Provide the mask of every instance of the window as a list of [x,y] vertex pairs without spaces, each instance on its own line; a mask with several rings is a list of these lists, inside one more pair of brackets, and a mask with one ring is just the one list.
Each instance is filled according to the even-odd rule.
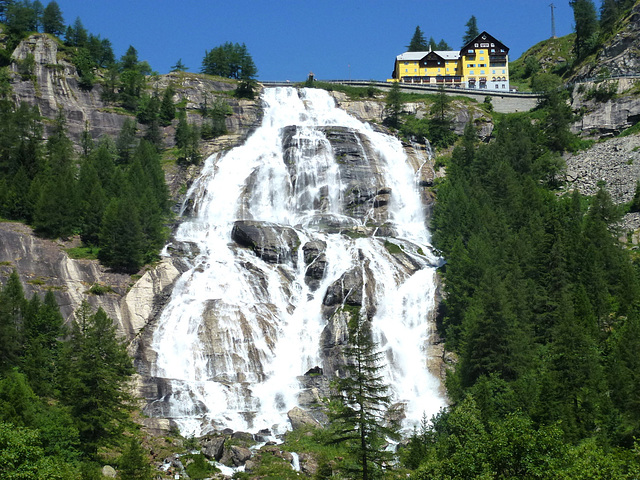
[[417,69],[414,69],[414,72],[417,72]]
[[503,68],[502,73],[503,74],[507,73],[506,72]]
[[405,69],[405,73],[408,73],[408,69]]
[[496,73],[496,71],[494,70],[492,70],[492,74],[495,75]]
[[408,61],[407,63],[405,60],[404,65],[408,65]]
[[474,68],[475,66],[475,64],[467,64],[467,68]]
[[487,66],[485,65],[487,64],[478,64],[478,67],[482,68]]
[[480,74],[483,75],[485,74],[485,70],[481,70]]
[[469,72],[470,75],[474,75],[474,71],[473,70]]
[[484,57],[480,57],[480,60],[485,60],[485,58]]
[[502,88],[505,89],[505,84],[502,84]]
[[469,49],[468,52],[469,55],[474,55],[475,53],[473,49]]

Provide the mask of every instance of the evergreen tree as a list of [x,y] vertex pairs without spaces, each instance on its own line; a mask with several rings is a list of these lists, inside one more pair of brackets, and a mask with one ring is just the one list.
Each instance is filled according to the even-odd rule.
[[61,36],[64,32],[64,20],[59,6],[55,0],[51,0],[44,9],[42,19],[43,31],[52,35]]
[[607,32],[612,30],[614,26],[620,15],[620,6],[618,0],[603,0],[600,9],[600,26],[603,31]]
[[144,263],[143,251],[144,243],[139,214],[134,202],[127,196],[120,199],[112,199],[105,210],[101,225],[99,240],[101,249],[98,258],[107,266],[119,271],[130,273],[136,273]]
[[620,443],[628,447],[632,447],[635,439],[640,436],[640,397],[638,393],[640,389],[640,359],[637,354],[640,348],[640,321],[638,317],[638,313],[633,311],[614,333],[611,339],[611,352],[608,358],[608,372],[611,397],[621,416],[621,421],[616,433]]
[[59,352],[61,345],[60,340],[65,333],[64,322],[55,297],[50,289],[46,294],[43,303],[35,293],[28,305],[28,313],[25,317],[25,326],[24,330],[25,342],[25,348],[24,359],[22,368],[26,375],[32,388],[40,396],[52,395],[58,382],[58,370]]
[[407,47],[407,51],[411,52],[418,51],[425,51],[429,48],[425,38],[424,34],[418,25],[416,28],[412,38],[411,39],[410,43]]
[[80,233],[82,241],[86,245],[95,246],[99,245],[99,237],[102,220],[108,201],[107,197],[102,186],[99,175],[92,162],[86,160],[82,165],[78,185],[78,192],[80,200],[80,208],[81,216]]
[[238,79],[242,81],[246,81],[255,77],[257,70],[249,53],[245,45],[236,43],[227,42],[209,51],[205,51],[205,56],[202,62],[201,72],[206,74],[220,76],[228,78]]
[[152,477],[151,467],[149,461],[144,452],[138,439],[132,437],[129,442],[126,449],[120,458],[119,467],[119,475],[122,480],[150,480]]
[[33,0],[31,4],[31,8],[33,9],[35,21],[36,31],[42,31],[43,23],[44,5],[38,0]]
[[130,163],[136,146],[138,142],[137,140],[136,133],[137,128],[134,120],[127,118],[124,122],[116,141],[116,147],[118,155],[118,163],[124,165]]
[[577,59],[581,59],[593,52],[597,45],[598,39],[598,20],[595,6],[592,0],[570,0],[569,4],[573,8],[576,35],[574,47]]
[[185,72],[189,68],[185,66],[181,59],[179,59],[174,66],[172,66],[170,71],[173,72]]
[[146,62],[139,62],[137,51],[133,46],[130,46],[124,55],[121,57],[119,65],[120,75],[119,93],[118,97],[124,108],[132,111],[136,110],[145,82],[145,73],[149,73]]
[[385,114],[384,123],[393,128],[400,128],[400,117],[403,111],[403,105],[399,82],[393,82],[385,100]]
[[28,32],[32,32],[37,31],[38,23],[36,12],[31,3],[23,1],[9,3],[6,8],[5,21],[10,32],[21,36]]
[[79,209],[79,202],[76,192],[76,169],[73,159],[74,154],[72,143],[66,134],[66,119],[61,109],[54,123],[54,127],[47,141],[49,175],[44,179],[35,205],[34,220],[34,227],[39,234],[52,238],[70,236],[77,225]]
[[466,24],[467,29],[463,37],[462,42],[463,46],[467,44],[476,38],[480,33],[477,25],[477,21],[476,16],[472,15]]
[[345,376],[335,380],[333,387],[332,401],[330,405],[331,442],[345,444],[351,453],[363,480],[374,479],[390,459],[390,454],[381,448],[388,438],[392,439],[397,438],[397,425],[393,424],[387,417],[391,399],[382,374],[383,367],[381,363],[383,354],[378,349],[377,343],[372,339],[370,329],[364,318],[352,314],[349,324],[349,344],[343,349],[346,360]]
[[451,130],[451,121],[449,118],[449,109],[452,101],[445,91],[444,86],[440,86],[437,93],[434,97],[434,101],[431,106],[430,113],[434,116],[429,123],[429,140],[435,145],[441,147],[446,147],[452,144],[455,140],[455,135]]
[[436,50],[443,51],[448,51],[452,50],[449,44],[443,39],[441,39],[438,43],[436,47]]
[[174,84],[170,84],[164,91],[162,96],[161,103],[159,109],[159,117],[161,126],[166,126],[170,125],[176,114],[175,104],[174,103],[173,98],[175,94],[175,89],[173,85]]
[[0,374],[5,373],[17,365],[22,353],[23,317],[23,313],[26,307],[22,285],[16,270],[13,270],[6,283],[0,290]]
[[117,338],[114,323],[101,308],[94,313],[88,303],[84,302],[76,312],[76,320],[72,327],[70,338],[64,349],[62,361],[65,377],[62,387],[62,397],[65,404],[69,405],[78,428],[84,451],[89,454],[95,454],[99,447],[119,437],[126,425],[131,400],[127,388],[127,383],[134,370],[125,345]]

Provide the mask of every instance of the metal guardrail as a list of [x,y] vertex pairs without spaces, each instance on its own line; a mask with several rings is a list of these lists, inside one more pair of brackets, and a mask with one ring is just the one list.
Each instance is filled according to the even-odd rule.
[[[498,96],[506,96],[529,97],[537,98],[541,96],[541,93],[530,92],[504,91],[481,89],[472,89],[461,87],[450,87],[444,86],[446,92],[453,93],[458,92],[468,94]],[[388,82],[365,80],[342,80],[338,79],[326,80],[317,79],[316,81],[323,83],[339,84],[346,85],[364,87],[372,86],[386,88],[390,88],[392,83]],[[400,83],[401,88],[406,89],[420,91],[437,91],[441,85],[414,84],[408,83]],[[262,81],[261,83],[266,86],[294,86],[302,84],[303,82]]]

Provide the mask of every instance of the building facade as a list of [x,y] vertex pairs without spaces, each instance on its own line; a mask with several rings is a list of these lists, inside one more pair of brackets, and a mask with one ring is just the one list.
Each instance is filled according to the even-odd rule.
[[406,83],[441,85],[448,87],[509,91],[508,47],[486,32],[482,33],[462,47],[460,51],[442,51],[406,52],[397,56],[391,81]]

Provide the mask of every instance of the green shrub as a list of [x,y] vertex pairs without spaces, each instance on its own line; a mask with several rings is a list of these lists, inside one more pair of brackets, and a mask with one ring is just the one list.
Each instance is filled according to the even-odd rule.
[[89,288],[88,293],[89,293],[93,295],[100,296],[108,293],[112,293],[113,291],[112,287],[111,286],[98,284],[94,284]]
[[191,458],[193,461],[186,466],[186,471],[190,478],[196,480],[209,478],[221,471],[207,460],[203,454],[193,454],[183,457],[186,458]]

